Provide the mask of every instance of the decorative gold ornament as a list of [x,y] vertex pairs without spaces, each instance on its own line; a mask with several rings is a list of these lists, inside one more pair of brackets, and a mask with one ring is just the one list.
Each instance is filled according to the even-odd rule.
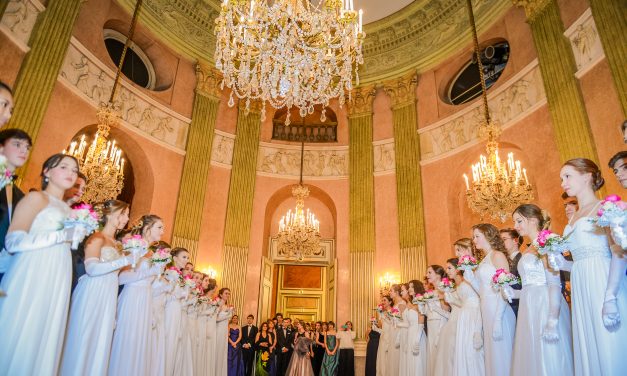
[[[354,11],[353,0],[321,0],[316,7],[308,0],[223,0],[220,15],[216,20],[216,36],[215,65],[223,73],[222,85],[231,89],[230,106],[235,105],[233,94],[242,99],[246,98],[245,103],[248,108],[251,99],[263,101],[262,120],[265,116],[265,101],[269,102],[276,109],[288,107],[286,126],[290,124],[289,109],[293,106],[299,107],[301,117],[314,113],[314,106],[319,104],[326,109],[330,100],[337,97],[342,105],[353,87],[353,69],[359,86],[358,65],[364,63],[361,48],[365,35],[362,28],[362,10]],[[325,116],[324,109],[320,120],[324,121]]]
[[486,150],[488,156],[481,155],[478,163],[472,165],[472,183],[470,183],[467,174],[463,175],[465,181],[467,201],[471,210],[477,213],[482,217],[487,216],[500,219],[503,223],[518,205],[533,200],[532,188],[528,181],[526,169],[522,168],[520,161],[514,160],[513,153],[509,153],[506,163],[499,158],[498,139],[501,132],[499,125],[491,119],[489,111],[486,86],[478,41],[471,0],[467,0],[468,11],[471,25],[476,57],[482,88],[482,95],[485,118],[479,126],[479,138],[487,138]]

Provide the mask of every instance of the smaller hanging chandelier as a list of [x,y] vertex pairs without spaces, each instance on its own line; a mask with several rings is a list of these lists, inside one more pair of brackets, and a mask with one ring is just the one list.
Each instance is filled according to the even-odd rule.
[[481,155],[479,162],[471,166],[472,174],[472,181],[470,183],[467,175],[463,174],[465,182],[467,202],[471,210],[479,214],[482,218],[487,216],[500,219],[503,223],[518,205],[531,201],[533,197],[532,187],[528,181],[526,169],[522,168],[520,161],[514,159],[513,153],[509,153],[505,162],[500,159],[499,152],[498,138],[501,132],[500,126],[490,117],[485,80],[478,41],[471,0],[467,0],[468,9],[477,61],[482,88],[482,94],[484,114],[484,119],[479,126],[479,138],[487,138],[486,150],[487,156]]
[[292,194],[296,201],[296,207],[293,212],[291,209],[279,220],[278,247],[278,253],[297,260],[301,261],[306,257],[314,255],[318,255],[321,253],[320,242],[319,222],[313,213],[308,208],[305,212],[304,201],[309,195],[309,188],[303,184],[302,177],[303,158],[304,148],[304,141],[302,141],[301,152],[301,158],[300,179],[299,184],[292,187]]

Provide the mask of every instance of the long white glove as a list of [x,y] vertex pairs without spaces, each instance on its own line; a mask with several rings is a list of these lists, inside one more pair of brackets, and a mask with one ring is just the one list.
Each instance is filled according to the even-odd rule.
[[461,308],[462,307],[462,303],[457,294],[448,291],[444,293],[444,298],[447,303]]
[[150,277],[155,276],[161,273],[161,265],[156,264],[151,267],[147,269],[140,269],[142,270],[134,269],[126,270],[121,272],[119,276],[119,284],[122,285],[128,284],[134,282],[145,279]]
[[414,356],[415,355],[419,355],[420,349],[420,343],[422,336],[424,332],[424,324],[418,324],[415,330],[417,329],[418,333],[413,335],[413,338],[417,338],[416,339],[411,345],[411,350]]
[[[432,319],[437,317],[438,316],[441,316],[440,317],[448,320],[450,316],[450,312],[447,311],[443,309],[442,308],[439,300],[437,301],[433,301],[428,303],[429,311],[427,312],[431,313],[433,313],[429,315]],[[432,317],[435,315],[432,314],[437,315],[436,317]]]
[[85,270],[88,275],[92,277],[107,274],[120,269],[132,263],[132,256],[124,256],[109,262],[101,262],[98,258],[94,257],[88,258],[84,261],[85,266]]
[[607,330],[612,331],[616,330],[619,326],[621,320],[617,302],[618,295],[622,279],[625,278],[625,271],[627,267],[627,256],[622,254],[622,248],[618,245],[613,245],[612,248],[613,253],[610,264],[610,268],[602,312],[603,323]]
[[378,333],[382,333],[384,331],[375,324],[371,324],[371,326],[372,330]]
[[30,234],[24,231],[14,231],[7,233],[5,240],[5,246],[7,251],[12,254],[20,252],[25,252],[37,250],[54,245],[63,243],[72,239],[73,229],[63,229],[58,231],[41,233]]
[[[520,295],[522,290],[517,290],[513,289],[510,285],[505,285],[507,286],[504,286],[500,289],[501,295],[503,298],[509,301],[511,299],[520,299]],[[559,280],[559,276],[558,274],[558,278]]]
[[547,256],[551,259],[548,263],[556,265],[559,269],[559,270],[566,271],[570,272],[572,268],[573,262],[574,261],[569,261],[565,259],[563,255],[559,254],[555,255],[551,253]]
[[548,286],[548,318],[542,333],[542,337],[545,342],[551,343],[555,343],[559,341],[559,336],[558,327],[562,295],[561,290],[560,276],[559,272],[556,272],[551,269],[545,269],[545,274]]
[[473,270],[471,269],[467,269],[469,270],[464,271],[464,279],[469,283],[470,283],[473,288],[478,292],[480,291],[480,283],[476,276],[475,275]]
[[506,308],[507,303],[500,297],[498,297],[497,300],[496,312],[495,313],[493,325],[492,337],[494,341],[500,341],[503,337],[503,329],[502,318]]

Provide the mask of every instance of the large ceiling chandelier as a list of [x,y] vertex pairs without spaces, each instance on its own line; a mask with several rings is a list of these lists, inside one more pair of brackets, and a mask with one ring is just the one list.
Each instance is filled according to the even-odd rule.
[[472,165],[472,182],[469,182],[467,174],[463,175],[465,181],[467,202],[471,210],[479,214],[482,218],[486,216],[500,219],[503,223],[518,205],[533,200],[532,188],[527,177],[526,169],[522,168],[520,161],[514,160],[513,153],[509,153],[506,161],[500,160],[498,138],[501,133],[500,126],[490,117],[485,80],[481,58],[471,0],[467,0],[467,4],[472,31],[475,52],[482,88],[482,94],[484,114],[484,119],[479,126],[479,137],[487,139],[486,150],[487,156],[481,155],[478,163]]
[[304,140],[301,144],[301,156],[300,179],[299,184],[292,187],[292,194],[296,201],[296,207],[293,212],[291,209],[279,220],[279,232],[277,238],[278,243],[277,248],[279,254],[302,261],[306,257],[320,254],[320,241],[319,222],[313,213],[308,208],[305,212],[304,201],[309,195],[309,188],[303,184],[302,175],[304,147]]
[[97,110],[98,125],[96,133],[88,149],[88,143],[86,134],[78,136],[63,153],[71,155],[77,158],[80,170],[87,178],[87,182],[82,200],[89,203],[97,203],[116,198],[122,192],[124,177],[124,158],[122,158],[122,150],[116,146],[116,141],[108,139],[111,127],[118,124],[119,114],[115,105],[115,99],[120,80],[122,69],[128,49],[131,43],[140,9],[143,1],[138,0],[132,18],[130,28],[126,42],[121,54],[111,94],[107,103],[102,103]]
[[[222,88],[227,87],[232,90],[229,105],[234,106],[234,94],[239,98],[246,98],[246,111],[251,100],[263,100],[262,121],[265,115],[266,100],[275,108],[295,106],[299,108],[301,117],[314,113],[314,106],[319,103],[325,109],[332,98],[339,98],[340,106],[344,104],[346,94],[350,95],[354,68],[357,85],[359,84],[358,65],[363,63],[362,42],[365,36],[362,27],[362,10],[354,11],[353,0],[320,0],[317,6],[308,0],[224,0],[216,24],[217,40],[215,54],[216,67],[223,73]],[[286,125],[290,125],[289,110]],[[325,118],[324,109],[321,121]]]

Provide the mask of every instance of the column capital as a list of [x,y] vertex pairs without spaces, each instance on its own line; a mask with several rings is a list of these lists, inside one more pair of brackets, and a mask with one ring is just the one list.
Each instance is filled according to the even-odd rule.
[[415,102],[416,98],[415,90],[419,80],[417,72],[413,71],[407,74],[391,80],[384,82],[382,86],[384,91],[388,94],[392,102],[392,108],[396,108],[402,106]]
[[376,91],[374,86],[359,86],[361,87],[354,88],[351,92],[351,97],[347,99],[347,106],[349,117],[363,116],[364,115],[372,114],[373,110],[373,102]]
[[204,62],[198,62],[195,67],[197,80],[196,92],[219,100],[222,95],[221,85],[222,79],[222,74],[215,68],[208,63]]
[[249,113],[254,113],[259,114],[263,111],[264,107],[264,101],[256,99],[252,100],[246,99],[240,99],[237,104],[238,104],[238,108],[240,112],[244,113],[247,117]]
[[533,22],[542,12],[553,0],[512,0],[513,4],[517,6],[523,7],[526,15],[529,22]]

